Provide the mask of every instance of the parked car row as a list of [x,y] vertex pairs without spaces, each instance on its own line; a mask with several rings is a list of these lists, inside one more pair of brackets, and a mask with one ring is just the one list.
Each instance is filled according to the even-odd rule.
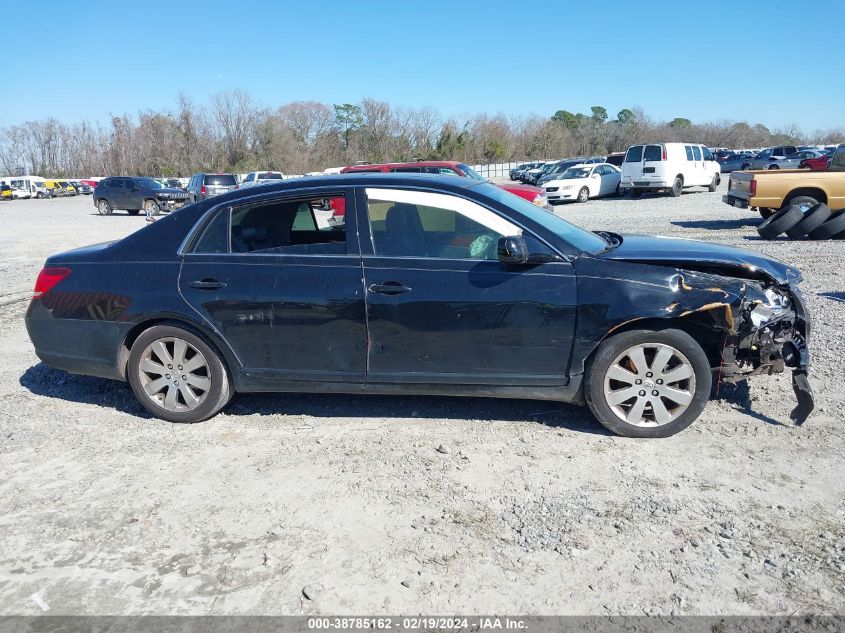
[[88,184],[75,180],[46,179],[35,176],[19,176],[17,177],[7,177],[0,179],[0,186],[3,199],[15,199],[46,198],[72,196],[83,194],[91,194],[93,190]]
[[718,158],[722,173],[728,173],[739,170],[755,170],[802,169],[823,170],[828,168],[832,154],[836,148],[819,149],[806,146],[790,146],[767,148],[757,153],[750,152],[730,153]]

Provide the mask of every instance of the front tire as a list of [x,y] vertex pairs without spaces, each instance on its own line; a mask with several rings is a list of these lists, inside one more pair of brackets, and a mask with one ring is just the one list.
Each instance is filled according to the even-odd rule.
[[144,205],[144,209],[145,213],[152,216],[156,216],[160,215],[160,210],[159,206],[156,201],[152,200],[145,200]]
[[632,188],[630,192],[630,196],[633,198],[639,198],[642,194],[642,190],[637,188]]
[[588,406],[601,424],[616,434],[629,437],[668,437],[686,428],[696,420],[707,404],[712,384],[710,364],[700,345],[688,333],[675,329],[656,330],[636,330],[620,333],[602,342],[587,367],[585,393]]
[[126,212],[130,215],[135,216],[139,214],[140,212],[140,210],[136,209],[130,209]]
[[576,202],[580,203],[584,203],[588,201],[589,197],[589,189],[586,187],[582,187],[578,194],[577,199],[576,197]]
[[768,166],[768,170],[778,170],[779,168],[779,166],[775,164],[772,164]]
[[171,422],[188,423],[200,422],[213,416],[227,403],[233,393],[226,368],[219,353],[203,338],[185,328],[169,325],[158,325],[145,330],[135,341],[131,349],[127,366],[127,373],[132,390],[138,400],[152,415]]

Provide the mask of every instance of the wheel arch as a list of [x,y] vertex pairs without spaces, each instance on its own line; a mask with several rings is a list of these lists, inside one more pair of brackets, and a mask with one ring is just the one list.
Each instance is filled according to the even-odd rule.
[[118,350],[117,368],[124,381],[127,377],[127,365],[131,349],[134,343],[142,333],[153,326],[164,325],[169,325],[183,328],[204,339],[218,352],[231,380],[236,382],[239,378],[238,371],[242,366],[231,348],[210,328],[198,322],[184,317],[173,315],[159,315],[161,316],[150,317],[136,323],[126,334]]
[[827,204],[828,200],[827,194],[821,187],[802,187],[790,191],[784,199],[782,207],[786,207],[790,202],[793,199],[800,196],[806,196],[815,198],[818,202]]
[[678,329],[690,335],[702,348],[712,368],[718,368],[721,364],[722,354],[726,332],[714,326],[714,320],[705,312],[693,312],[686,316],[666,317],[648,317],[632,319],[616,326],[607,331],[596,343],[584,360],[584,371],[586,376],[590,365],[598,350],[605,341],[624,332],[636,330],[646,330],[657,331],[669,329]]

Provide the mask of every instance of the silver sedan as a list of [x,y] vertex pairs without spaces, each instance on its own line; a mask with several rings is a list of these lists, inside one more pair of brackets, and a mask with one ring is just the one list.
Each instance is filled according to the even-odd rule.
[[819,150],[803,150],[791,154],[787,156],[782,160],[777,163],[779,169],[795,169],[799,168],[801,161],[805,159],[820,157],[827,154],[826,152]]

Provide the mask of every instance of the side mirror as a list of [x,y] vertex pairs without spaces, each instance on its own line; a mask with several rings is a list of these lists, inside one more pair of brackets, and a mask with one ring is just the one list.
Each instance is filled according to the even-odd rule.
[[526,264],[529,260],[529,253],[527,241],[521,236],[501,237],[498,242],[497,249],[498,260],[504,264]]
[[497,249],[498,259],[500,263],[512,265],[538,264],[556,261],[560,261],[560,257],[552,253],[545,244],[533,237],[514,236],[499,238]]

